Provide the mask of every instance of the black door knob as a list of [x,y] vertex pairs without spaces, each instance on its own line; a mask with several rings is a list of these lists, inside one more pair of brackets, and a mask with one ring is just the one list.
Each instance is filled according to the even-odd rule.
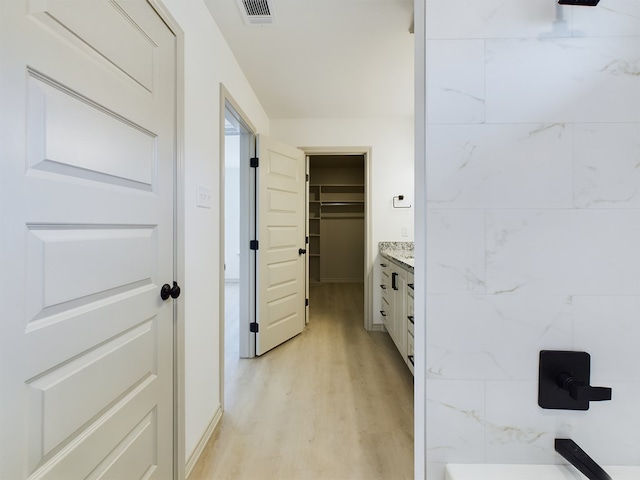
[[173,282],[173,287],[168,284],[164,284],[161,289],[161,299],[166,300],[170,297],[174,299],[178,298],[180,296],[181,290],[176,281]]
[[171,296],[173,299],[177,299],[180,295],[181,291],[180,287],[178,286],[176,281],[174,281],[173,284],[173,286],[171,290]]
[[171,295],[171,291],[172,289],[170,285],[168,284],[164,284],[161,288],[161,298],[163,301],[168,299]]
[[298,252],[300,256],[301,255],[306,254],[306,249],[301,248],[300,247]]

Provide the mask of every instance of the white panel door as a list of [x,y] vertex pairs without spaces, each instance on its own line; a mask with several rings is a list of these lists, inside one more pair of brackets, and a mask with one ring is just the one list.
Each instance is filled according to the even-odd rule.
[[171,478],[173,474],[173,301],[160,300],[161,285],[174,280],[173,241],[175,130],[175,38],[151,6],[143,0],[1,0],[0,5],[0,112],[0,241],[2,325],[0,340],[0,479]]
[[257,257],[257,321],[259,330],[256,336],[256,354],[260,355],[277,346],[303,331],[305,323],[305,267],[306,255],[299,250],[305,250],[305,156],[302,151],[264,136],[258,136],[259,165],[258,170],[258,206],[257,227],[259,246]]

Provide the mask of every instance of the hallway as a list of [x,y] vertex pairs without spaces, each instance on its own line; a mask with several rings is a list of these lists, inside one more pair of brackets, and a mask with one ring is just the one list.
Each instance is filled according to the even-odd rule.
[[302,334],[259,358],[251,360],[237,360],[237,351],[226,353],[225,413],[221,422],[189,478],[193,480],[243,479],[252,480],[396,479],[413,478],[413,379],[389,336],[380,332],[366,332],[363,327],[363,284],[317,284],[310,287],[310,323]]

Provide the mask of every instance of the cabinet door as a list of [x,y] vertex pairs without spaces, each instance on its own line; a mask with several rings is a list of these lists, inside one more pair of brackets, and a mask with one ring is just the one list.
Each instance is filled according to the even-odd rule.
[[393,316],[393,306],[392,302],[393,296],[391,288],[391,277],[390,266],[388,262],[383,259],[378,263],[380,269],[379,274],[380,272],[379,278],[380,286],[379,284],[381,298],[380,305],[380,312],[381,320],[387,330],[390,328],[390,321]]
[[407,297],[406,295],[407,303],[407,350],[406,361],[408,366],[412,373],[414,372],[414,295],[414,290],[413,285],[414,277],[412,273],[409,273],[407,280]]
[[403,358],[406,358],[407,328],[406,309],[407,271],[394,265],[391,270],[391,280],[393,295],[393,316],[392,337]]

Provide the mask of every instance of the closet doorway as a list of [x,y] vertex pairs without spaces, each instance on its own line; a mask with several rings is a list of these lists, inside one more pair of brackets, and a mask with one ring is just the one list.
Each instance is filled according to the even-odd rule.
[[308,190],[308,281],[311,286],[322,283],[366,283],[367,223],[366,187],[367,181],[366,154],[313,154],[308,156],[309,185]]

